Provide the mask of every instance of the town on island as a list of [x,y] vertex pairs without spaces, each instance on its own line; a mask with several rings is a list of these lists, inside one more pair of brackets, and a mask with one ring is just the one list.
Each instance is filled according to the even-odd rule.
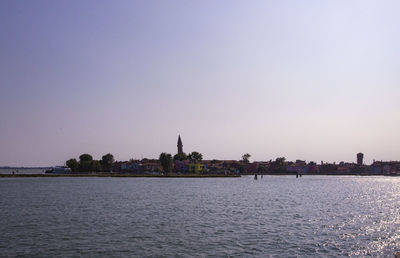
[[[79,160],[72,158],[66,161],[64,166],[60,166],[48,168],[44,176],[145,176],[196,177],[237,177],[243,175],[295,175],[299,176],[306,175],[373,175],[400,176],[400,161],[374,161],[370,166],[363,163],[364,153],[356,153],[356,163],[341,162],[328,163],[322,162],[319,164],[313,161],[307,162],[303,160],[288,161],[283,157],[279,157],[274,160],[249,162],[251,156],[249,153],[245,153],[240,160],[203,160],[202,154],[196,151],[186,154],[183,150],[183,143],[179,134],[177,144],[177,153],[173,155],[164,152],[159,155],[159,159],[153,159],[143,158],[140,160],[131,159],[128,161],[115,161],[113,155],[109,153],[103,156],[101,160],[94,160],[90,154],[83,154],[79,156]],[[13,171],[11,175],[15,176],[22,175]]]

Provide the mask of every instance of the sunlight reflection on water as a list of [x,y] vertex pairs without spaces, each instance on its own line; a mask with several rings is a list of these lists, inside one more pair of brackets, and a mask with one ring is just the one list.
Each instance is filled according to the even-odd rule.
[[365,177],[305,176],[299,180],[292,176],[266,176],[256,181],[250,176],[239,178],[44,178],[10,178],[0,179],[0,220],[0,252],[6,256],[24,255],[45,257],[60,256],[165,256],[169,257],[206,256],[235,256],[262,257],[269,256],[369,256],[390,257],[400,249],[400,178],[380,177]]

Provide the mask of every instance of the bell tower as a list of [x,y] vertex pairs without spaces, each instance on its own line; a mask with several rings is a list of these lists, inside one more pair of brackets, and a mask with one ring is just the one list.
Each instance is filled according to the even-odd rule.
[[364,154],[363,153],[358,153],[357,156],[357,164],[361,166],[362,164],[363,166],[363,162]]
[[182,154],[183,152],[183,146],[182,141],[180,135],[178,137],[177,147],[178,149],[178,154]]

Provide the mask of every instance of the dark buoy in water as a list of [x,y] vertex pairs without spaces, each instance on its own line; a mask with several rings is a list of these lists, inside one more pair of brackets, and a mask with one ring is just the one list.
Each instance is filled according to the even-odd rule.
[[255,174],[254,179],[255,180],[257,180],[257,174]]

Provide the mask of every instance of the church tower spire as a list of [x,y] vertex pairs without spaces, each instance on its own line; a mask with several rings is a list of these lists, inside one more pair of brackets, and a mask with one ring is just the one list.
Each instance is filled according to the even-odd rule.
[[178,137],[177,148],[178,146],[178,154],[184,153],[183,152],[183,146],[182,141],[180,135]]

